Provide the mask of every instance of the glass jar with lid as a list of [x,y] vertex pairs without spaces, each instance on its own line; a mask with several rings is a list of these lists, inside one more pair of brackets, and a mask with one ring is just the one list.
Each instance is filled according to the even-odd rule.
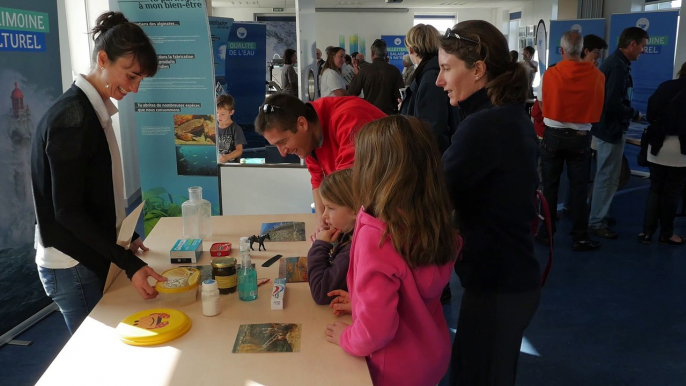
[[212,269],[212,278],[217,281],[220,293],[223,294],[227,294],[234,293],[237,288],[237,282],[236,259],[228,256],[218,257],[211,261]]

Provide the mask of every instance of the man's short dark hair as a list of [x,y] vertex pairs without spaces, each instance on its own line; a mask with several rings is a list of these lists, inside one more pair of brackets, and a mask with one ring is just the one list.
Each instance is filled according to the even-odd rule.
[[526,46],[524,49],[524,51],[526,51],[532,56],[534,55],[535,51],[535,49],[531,46]]
[[353,58],[356,59],[358,54],[360,53],[358,52],[354,52],[350,55],[352,59]]
[[272,95],[267,98],[262,106],[260,106],[258,115],[255,121],[255,129],[258,134],[262,135],[264,132],[273,128],[278,128],[281,132],[286,131],[297,132],[297,121],[300,116],[305,117],[309,123],[315,123],[319,121],[317,114],[312,106],[303,102],[295,96],[284,93],[278,93]]
[[642,43],[643,39],[648,39],[649,37],[648,33],[644,30],[638,27],[628,27],[622,31],[619,40],[618,44],[618,48],[628,48],[631,42],[635,42],[637,45]]
[[385,41],[381,39],[377,39],[372,43],[371,47],[371,51],[374,57],[378,59],[379,58],[385,58],[387,54],[387,45]]
[[581,55],[581,59],[582,58],[586,57],[585,50],[591,52],[595,50],[604,50],[608,48],[608,45],[605,40],[598,36],[593,34],[589,34],[584,36],[583,41],[583,47]]

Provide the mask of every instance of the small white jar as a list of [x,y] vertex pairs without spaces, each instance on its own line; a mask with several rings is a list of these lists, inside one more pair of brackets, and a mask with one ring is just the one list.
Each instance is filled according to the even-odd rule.
[[213,279],[209,279],[202,282],[202,304],[203,314],[206,316],[215,316],[219,314],[221,310],[220,307],[220,294],[217,282]]

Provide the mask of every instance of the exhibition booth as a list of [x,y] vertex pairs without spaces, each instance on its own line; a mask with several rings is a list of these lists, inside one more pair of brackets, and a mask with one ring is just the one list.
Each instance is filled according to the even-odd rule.
[[[170,261],[170,250],[179,239],[184,239],[181,209],[191,186],[199,186],[211,206],[213,235],[203,239],[197,262],[187,264],[200,267],[211,277],[212,246],[216,243],[232,243],[231,257],[239,257],[239,238],[263,233],[265,223],[304,223],[304,236],[312,235],[316,227],[309,171],[303,161],[293,156],[284,157],[254,130],[254,119],[266,96],[280,90],[279,75],[283,48],[295,48],[298,56],[299,98],[306,102],[318,99],[315,0],[298,0],[294,20],[242,21],[227,17],[208,17],[205,1],[111,0],[130,20],[139,24],[152,40],[159,58],[159,71],[155,77],[143,79],[138,92],[119,105],[118,124],[134,126],[136,149],[123,149],[125,170],[136,169],[141,184],[132,188],[129,175],[127,191],[141,197],[143,227],[149,251],[144,260],[158,272],[180,266]],[[328,307],[314,304],[306,281],[287,284],[282,311],[270,309],[274,280],[283,276],[282,264],[262,266],[271,256],[306,257],[310,242],[300,238],[296,241],[269,241],[266,245],[269,250],[252,252],[258,276],[272,280],[259,288],[256,302],[240,302],[236,293],[220,296],[221,313],[212,317],[204,316],[200,295],[190,304],[177,308],[191,320],[171,341],[145,347],[123,343],[118,327],[127,317],[149,309],[168,309],[160,300],[145,301],[114,267],[103,298],[41,378],[38,385],[54,385],[68,378],[72,384],[98,383],[106,376],[108,385],[134,383],[179,385],[198,384],[299,385],[315,381],[319,385],[366,385],[372,383],[364,358],[352,357],[325,339],[324,327],[335,319]],[[0,307],[0,319],[9,314],[16,318],[0,328],[0,346],[28,327],[23,321],[42,308],[50,312],[56,309],[43,295],[33,261],[34,222],[16,225],[11,218],[34,218],[27,170],[31,133],[44,111],[62,92],[64,75],[59,72],[61,42],[57,39],[66,33],[67,25],[58,25],[58,12],[64,13],[64,3],[59,10],[50,0],[32,4],[11,0],[10,9],[24,15],[44,15],[43,23],[16,31],[35,34],[30,48],[11,50],[11,70],[3,77],[13,105],[4,121],[9,140],[0,139],[0,153],[12,161],[0,161],[0,166],[12,166],[6,177],[14,183],[5,193],[7,209],[0,210],[3,232],[0,238],[0,265],[21,259],[23,266],[7,264],[5,271],[14,276],[32,277],[34,287],[30,310],[17,311],[10,301],[17,292],[8,292]],[[645,113],[647,101],[659,84],[674,77],[680,11],[618,13],[603,19],[544,20],[536,44],[543,56],[539,73],[561,60],[559,42],[563,33],[571,29],[606,37],[612,48],[625,26],[638,26],[649,31],[651,37],[642,59],[631,66],[634,82],[634,107]],[[236,99],[234,119],[243,129],[247,142],[241,157],[233,162],[219,163],[216,139],[216,98],[227,93]],[[258,352],[235,352],[244,325],[298,325],[298,335],[271,336],[290,343],[288,353]],[[391,33],[378,35],[388,44],[390,63],[402,68],[405,36]],[[338,44],[351,51],[371,45],[363,38],[342,36]],[[634,126],[628,137],[639,138],[642,127]],[[51,62],[52,66],[36,66],[35,62]],[[112,363],[125,371],[112,371]],[[126,162],[137,158],[136,166]]]

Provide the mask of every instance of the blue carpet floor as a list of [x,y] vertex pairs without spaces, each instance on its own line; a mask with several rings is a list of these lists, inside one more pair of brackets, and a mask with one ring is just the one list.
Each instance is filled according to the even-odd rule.
[[[517,384],[526,386],[631,385],[686,385],[686,305],[681,297],[686,291],[686,281],[681,278],[686,270],[686,247],[638,244],[635,237],[640,232],[648,182],[634,176],[628,186],[616,196],[611,214],[619,222],[614,228],[620,235],[618,240],[602,240],[601,250],[579,253],[571,251],[570,218],[561,215],[557,228],[554,265],[543,293],[540,307],[525,334],[526,352],[520,356]],[[17,338],[35,341],[30,347],[0,347],[0,385],[16,386],[31,385],[37,381],[70,336],[59,313],[53,313]],[[451,282],[453,297],[451,304],[443,308],[450,328],[455,328],[462,294],[458,278],[454,276]],[[686,236],[686,217],[676,219],[676,233]],[[547,249],[537,245],[537,252],[543,265],[547,257]]]

